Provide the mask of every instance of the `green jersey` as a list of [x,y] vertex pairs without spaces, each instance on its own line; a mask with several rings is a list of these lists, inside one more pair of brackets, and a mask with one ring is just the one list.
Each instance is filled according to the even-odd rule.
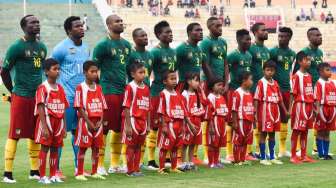
[[[205,55],[205,62],[209,64],[210,67],[213,74],[218,76],[223,79],[225,78],[225,74],[224,70],[225,66],[225,61],[227,57],[227,43],[224,39],[220,37],[216,38],[213,38],[209,36],[204,39],[200,44],[200,46],[202,50]],[[202,80],[206,80],[206,77],[203,77]]]
[[311,65],[308,71],[308,73],[310,73],[312,77],[313,83],[314,86],[315,84],[319,78],[318,67],[319,64],[323,62],[323,54],[322,50],[318,48],[314,49],[308,46],[301,50],[303,51],[309,56],[311,57]]
[[162,77],[164,72],[168,70],[176,70],[177,59],[175,50],[169,47],[164,47],[164,46],[160,44],[156,47],[154,47],[151,51],[152,54],[154,59],[153,63],[153,67],[154,79],[151,86],[151,96],[159,96],[159,94],[163,89],[164,87]]
[[34,40],[35,41],[28,41],[23,38],[14,42],[9,48],[7,52],[4,60],[3,69],[12,70],[14,71],[14,86],[12,92],[19,96],[28,97],[34,97],[37,88],[42,82],[42,70],[41,65],[43,60],[45,60],[47,53],[47,48],[42,42]]
[[271,59],[275,62],[276,62],[276,71],[274,77],[274,78],[278,83],[280,87],[280,90],[284,92],[290,91],[290,75],[292,71],[292,64],[293,66],[295,60],[296,54],[294,51],[289,48],[281,48],[277,46],[271,49],[270,52]]
[[230,72],[230,79],[229,88],[234,90],[240,87],[238,80],[238,76],[244,71],[251,71],[252,67],[252,56],[247,50],[245,53],[240,51],[241,50],[236,49],[228,55],[228,61]]
[[[152,54],[148,51],[147,50],[143,51],[138,51],[135,49],[134,48],[131,52],[129,61],[128,62],[128,66],[131,64],[136,62],[144,64],[145,68],[145,72],[146,76],[144,82],[147,86],[150,86],[150,77],[152,69],[153,58]],[[133,80],[129,72],[128,76],[128,80],[129,82]]]
[[93,52],[93,60],[97,63],[100,70],[100,84],[102,88],[104,94],[123,94],[126,83],[126,65],[129,60],[131,49],[131,44],[124,39],[114,40],[108,36],[98,43]]
[[251,91],[255,92],[256,86],[258,82],[263,76],[263,67],[262,69],[263,64],[269,60],[270,58],[270,53],[268,49],[263,45],[258,44],[254,43],[256,44],[252,44],[249,50],[249,51],[252,56],[252,66],[251,71],[253,75],[253,79],[254,83]]
[[187,72],[193,72],[200,73],[201,71],[201,65],[204,60],[204,56],[202,50],[197,46],[184,42],[176,48],[177,60],[177,69],[179,73],[179,81],[183,81],[185,80],[185,76]]

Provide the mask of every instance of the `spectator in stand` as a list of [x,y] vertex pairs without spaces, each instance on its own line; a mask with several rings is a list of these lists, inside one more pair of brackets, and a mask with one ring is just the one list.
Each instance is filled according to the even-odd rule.
[[316,10],[318,2],[317,0],[313,0],[313,5]]
[[164,14],[165,16],[170,15],[170,10],[168,4],[167,4],[164,9]]
[[267,7],[271,7],[271,0],[267,0]]
[[300,19],[302,21],[306,20],[306,16],[305,12],[303,8],[301,8]]
[[312,21],[316,20],[315,17],[315,13],[312,7],[310,10],[310,16],[311,20],[314,20]]
[[328,7],[327,2],[327,0],[322,0],[322,8],[327,8]]
[[329,12],[325,20],[325,22],[327,25],[329,21],[330,22],[333,24],[334,23],[334,19],[333,16],[330,11]]
[[106,0],[107,3],[110,7],[112,4],[112,0]]
[[189,13],[189,15],[192,19],[195,15],[195,13],[193,9],[191,9]]
[[224,16],[223,15],[219,15],[218,19],[219,19],[222,25],[224,24]]
[[250,8],[255,8],[256,7],[256,3],[255,0],[250,0]]
[[225,26],[230,27],[231,23],[231,21],[229,17],[230,16],[226,16],[226,18],[224,20],[224,26],[227,27]]
[[200,18],[200,14],[198,8],[196,8],[195,13],[195,18]]
[[223,17],[224,13],[224,6],[221,6],[220,9],[220,15],[222,15]]
[[207,4],[207,0],[201,0],[201,5],[204,6]]
[[226,5],[229,6],[230,6],[230,0],[226,0]]
[[[74,0],[75,5],[77,2],[77,0]],[[83,3],[83,1],[81,0],[78,1],[81,3]]]
[[143,7],[144,5],[143,0],[137,0],[137,3],[138,7]]
[[215,6],[214,5],[211,12],[211,16],[217,16],[217,7]]
[[324,12],[321,12],[320,17],[321,22],[325,22],[325,16]]
[[172,6],[173,5],[173,1],[172,0],[168,0],[167,6],[168,4],[168,6]]
[[133,6],[132,1],[133,0],[127,0],[126,2],[126,6],[130,8]]
[[89,30],[88,21],[88,19],[87,14],[84,14],[83,21],[83,25],[84,31],[85,31]]
[[177,2],[177,8],[183,8],[182,3],[182,2],[183,1],[179,0]]
[[190,16],[189,11],[187,9],[184,16],[186,17],[184,18],[189,18]]

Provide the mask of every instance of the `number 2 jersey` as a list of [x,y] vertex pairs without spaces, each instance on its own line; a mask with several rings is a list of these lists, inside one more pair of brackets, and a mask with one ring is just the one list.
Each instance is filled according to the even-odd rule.
[[258,101],[258,107],[257,111],[258,121],[258,127],[260,131],[265,132],[270,132],[279,131],[280,129],[280,111],[279,104],[282,100],[281,94],[280,92],[280,88],[276,80],[269,81],[265,79],[265,77],[262,78],[262,79],[258,81],[254,99]]

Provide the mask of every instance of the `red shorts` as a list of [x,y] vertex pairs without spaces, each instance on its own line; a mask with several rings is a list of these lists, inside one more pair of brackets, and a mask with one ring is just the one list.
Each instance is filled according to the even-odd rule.
[[104,124],[104,134],[107,134],[109,130],[113,130],[115,132],[120,132],[121,130],[121,122],[122,106],[124,94],[109,94],[104,96],[105,98],[106,103],[108,107],[108,109],[104,111],[104,121],[107,121],[107,125]]
[[175,90],[180,93],[182,93],[184,89],[185,83],[184,81],[180,81],[176,87]]
[[11,96],[10,117],[10,125],[8,137],[12,139],[27,138],[34,139],[34,136],[36,124],[36,116],[34,116],[35,102],[35,98],[33,97],[25,97],[19,96],[13,93]]
[[35,131],[35,142],[46,146],[57,147],[62,147],[63,145],[63,138],[65,133],[64,124],[64,120],[59,118],[55,118],[51,116],[48,118],[47,119],[47,123],[49,135],[48,139],[42,136],[42,132],[43,126],[38,116],[37,121],[37,123]]
[[183,125],[184,121],[182,120],[176,120],[178,121],[170,122],[168,124],[168,132],[166,135],[162,134],[162,128],[159,129],[158,138],[157,144],[159,148],[164,148],[162,149],[170,150],[176,147],[179,147],[183,145]]
[[150,102],[151,106],[150,109],[151,129],[156,130],[158,129],[159,125],[159,116],[157,112],[159,107],[160,101],[160,96],[153,96],[150,98]]
[[332,131],[336,130],[336,107],[334,106],[321,105],[321,109],[320,107],[319,113],[316,118],[316,120],[314,124],[314,128],[319,131]]
[[314,120],[313,115],[313,103],[309,103],[295,102],[293,105],[291,115],[291,126],[293,130],[305,131],[309,129],[313,128],[313,124]]
[[259,102],[257,114],[258,114],[258,130],[262,132],[271,132],[280,131],[280,112],[279,105],[275,103],[271,103]]
[[226,127],[225,122],[223,117],[214,116],[214,120],[213,120],[215,128],[215,133],[214,135],[210,135],[209,130],[209,126],[207,126],[206,131],[206,143],[208,146],[219,147],[226,147],[227,140],[226,133]]
[[202,134],[201,123],[202,119],[200,117],[196,117],[194,116],[190,118],[191,122],[195,125],[195,129],[196,129],[197,133],[196,135],[190,130],[188,125],[185,126],[185,130],[183,138],[185,146],[186,145],[201,145],[202,143]]
[[237,145],[249,145],[253,144],[253,122],[245,120],[238,120],[238,125],[237,130],[235,130],[234,129],[232,139],[233,137],[233,143]]
[[[89,130],[88,126],[84,119],[83,118],[79,118],[78,125],[76,130],[75,145],[80,147],[82,148],[86,148],[93,147],[100,148],[104,145],[103,136],[103,127],[100,127],[97,131]],[[93,123],[97,123],[100,119],[101,118],[90,118],[90,119]]]
[[208,84],[206,80],[205,81],[201,81],[200,86],[201,84],[201,87],[203,90],[206,96],[208,96],[210,92],[210,89],[208,88]]
[[[290,101],[290,93],[289,91],[287,92],[281,92],[283,102],[286,108],[289,109]],[[281,108],[280,107],[280,112],[281,122],[283,123],[287,123],[288,121],[287,115],[286,115],[285,111]]]
[[138,118],[131,117],[132,136],[131,137],[127,137],[125,130],[125,120],[123,117],[123,121],[122,125],[123,127],[122,136],[122,143],[126,144],[127,145],[143,145],[145,141],[146,137],[147,125],[146,121]]
[[235,90],[231,89],[229,89],[226,96],[227,105],[228,109],[227,122],[230,122],[231,124],[232,120],[232,104],[233,94]]

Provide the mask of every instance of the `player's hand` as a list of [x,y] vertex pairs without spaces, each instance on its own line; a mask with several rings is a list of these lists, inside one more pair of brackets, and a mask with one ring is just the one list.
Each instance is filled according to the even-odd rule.
[[132,129],[130,125],[126,125],[128,126],[125,126],[125,132],[127,137],[132,137]]
[[98,121],[96,124],[96,130],[97,130],[101,127],[103,126],[103,121]]
[[95,130],[95,124],[91,121],[89,120],[87,123],[90,130]]
[[43,129],[42,127],[42,136],[46,139],[48,139],[50,135],[49,131],[46,125]]

